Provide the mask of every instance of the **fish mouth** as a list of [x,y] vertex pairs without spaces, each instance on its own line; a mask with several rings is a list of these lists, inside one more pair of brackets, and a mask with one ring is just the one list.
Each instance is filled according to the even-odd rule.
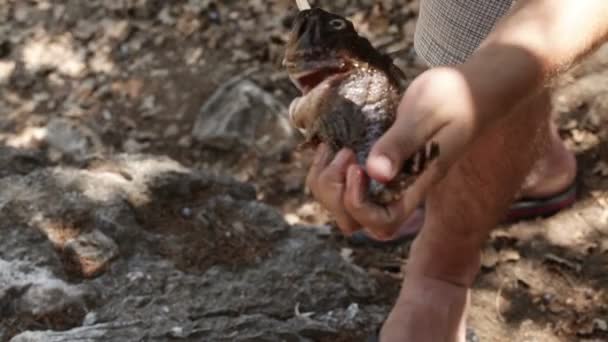
[[313,89],[326,80],[330,79],[348,72],[351,69],[347,67],[333,67],[324,67],[317,69],[299,73],[291,76],[292,81],[300,90],[304,95],[308,93]]
[[288,72],[291,80],[298,89],[305,95],[320,84],[327,80],[349,72],[352,68],[351,63],[342,59],[330,59],[322,62],[314,61],[302,61],[296,62],[284,60],[284,65],[288,68]]

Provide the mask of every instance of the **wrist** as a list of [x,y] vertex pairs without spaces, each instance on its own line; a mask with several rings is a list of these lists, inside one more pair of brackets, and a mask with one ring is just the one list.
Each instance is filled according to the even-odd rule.
[[488,124],[511,112],[521,103],[529,97],[535,94],[542,86],[544,81],[542,64],[537,57],[521,48],[490,43],[482,46],[474,53],[468,61],[458,67],[466,80],[471,90],[471,96],[477,110],[482,123]]

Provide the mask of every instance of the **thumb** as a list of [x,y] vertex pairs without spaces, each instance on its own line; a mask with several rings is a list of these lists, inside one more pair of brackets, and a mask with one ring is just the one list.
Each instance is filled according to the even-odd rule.
[[404,162],[424,145],[425,141],[423,136],[418,136],[412,128],[415,127],[402,115],[398,115],[396,121],[391,127],[373,146],[366,163],[366,170],[369,176],[374,179],[381,182],[387,182],[393,179],[403,167]]

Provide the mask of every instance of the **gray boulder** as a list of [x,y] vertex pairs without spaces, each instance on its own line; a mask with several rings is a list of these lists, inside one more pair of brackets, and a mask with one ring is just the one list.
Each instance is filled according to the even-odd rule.
[[0,224],[0,313],[13,319],[0,320],[0,340],[25,341],[125,341],[182,339],[200,341],[306,341],[333,340],[350,331],[371,331],[379,324],[389,307],[377,304],[379,285],[363,270],[345,260],[317,229],[289,227],[277,210],[258,201],[253,187],[228,178],[186,168],[170,159],[137,155],[122,155],[111,159],[90,161],[81,167],[53,167],[0,179],[0,215],[5,218]]
[[199,113],[192,132],[192,136],[204,145],[224,151],[237,151],[250,150],[261,151],[265,154],[272,154],[290,146],[294,141],[295,133],[287,116],[287,110],[283,104],[253,82],[245,78],[239,77],[223,85],[205,102]]

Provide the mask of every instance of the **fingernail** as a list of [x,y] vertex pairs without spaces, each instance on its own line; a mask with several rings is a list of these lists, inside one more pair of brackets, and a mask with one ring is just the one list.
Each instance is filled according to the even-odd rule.
[[334,159],[331,164],[339,167],[344,165],[349,159],[351,154],[349,151],[345,150],[340,150]]
[[381,175],[386,178],[390,178],[392,175],[392,164],[391,160],[387,157],[383,155],[370,157],[369,164],[375,171]]

